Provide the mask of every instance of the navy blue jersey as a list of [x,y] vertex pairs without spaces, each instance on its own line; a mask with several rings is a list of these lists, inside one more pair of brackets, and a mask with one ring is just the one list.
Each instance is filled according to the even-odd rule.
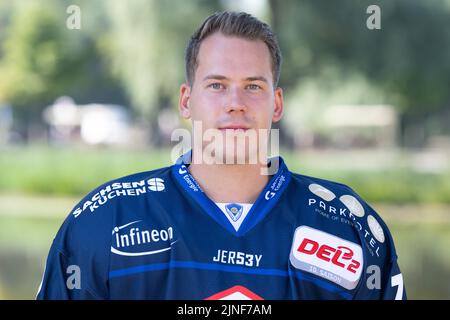
[[124,177],[102,185],[84,198],[67,217],[52,243],[37,299],[406,299],[402,275],[399,269],[393,241],[387,227],[378,214],[350,188],[341,184],[290,172],[280,156],[278,169],[249,211],[237,231],[219,208],[207,197],[187,169],[188,165],[181,160],[169,167]]

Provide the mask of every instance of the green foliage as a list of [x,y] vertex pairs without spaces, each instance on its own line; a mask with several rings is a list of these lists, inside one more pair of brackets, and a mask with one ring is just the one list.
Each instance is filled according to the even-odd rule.
[[323,124],[323,115],[327,108],[334,105],[368,105],[392,103],[393,99],[377,87],[372,85],[369,79],[362,74],[354,71],[344,70],[336,65],[332,64],[324,64],[320,69],[315,76],[299,81],[297,87],[293,88],[291,92],[285,99],[286,115],[289,115],[282,120],[286,125],[287,129],[295,135],[302,136],[301,130],[307,129],[316,132],[323,132],[330,131],[329,127]]
[[126,151],[100,150],[85,148],[75,149],[51,149],[44,147],[35,147],[24,149],[10,149],[1,153],[0,158],[0,190],[30,193],[69,195],[84,195],[96,187],[110,180],[123,176],[143,171],[147,171],[170,164],[169,153],[149,151],[144,152],[136,151]]
[[1,81],[0,93],[0,97],[5,100],[11,100],[19,104],[25,103],[37,98],[42,101],[47,99],[53,95],[52,88],[53,81],[56,73],[65,61],[58,59],[61,55],[57,51],[62,48],[61,44],[62,36],[58,25],[60,21],[54,11],[50,10],[46,10],[35,2],[22,2],[21,8],[13,18],[8,32],[9,36],[6,40],[4,46],[4,58],[1,64],[1,77],[9,81]]
[[184,50],[190,36],[201,20],[219,8],[218,1],[206,1],[202,0],[188,1],[154,1],[139,0],[128,2],[114,0],[102,3],[100,7],[95,9],[105,12],[108,20],[108,28],[104,33],[100,48],[103,56],[110,62],[115,76],[121,81],[133,107],[138,113],[156,118],[157,113],[160,109],[168,107],[167,99],[172,106],[176,105],[179,86],[184,80]]
[[[150,120],[152,130],[158,131],[157,116],[160,110],[176,106],[179,86],[184,79],[184,50],[190,35],[207,15],[227,7],[225,1],[195,0],[191,1],[101,0],[95,1],[20,0],[0,3],[0,103],[6,102],[14,106],[15,120],[31,123],[41,122],[41,110],[61,95],[71,95],[77,103],[98,102],[122,104]],[[365,0],[315,1],[295,0],[273,1],[269,2],[268,19],[278,35],[284,58],[280,85],[285,88],[289,130],[298,127],[297,121],[319,128],[321,124],[310,121],[321,109],[333,104],[349,103],[392,104],[402,112],[401,125],[405,127],[410,123],[423,127],[425,134],[438,134],[449,133],[448,121],[442,116],[450,102],[449,80],[450,68],[450,29],[446,27],[450,15],[450,6],[447,0],[424,1],[420,0]],[[67,30],[66,25],[66,7],[71,4],[80,5],[82,24],[81,30]],[[377,4],[381,9],[381,30],[367,30],[367,6]]]
[[15,117],[17,122],[34,123],[39,123],[41,119],[41,111],[58,97],[62,95],[74,96],[78,103],[98,101],[109,97],[121,101],[119,94],[113,92],[117,87],[110,75],[104,63],[100,58],[96,48],[96,44],[90,30],[69,30],[66,26],[67,13],[64,1],[46,0],[45,5],[35,1],[23,0],[10,4],[9,25],[4,29],[0,30],[0,38],[4,38],[2,45],[3,56],[0,56],[0,101],[10,103],[15,109]]
[[392,235],[396,246],[396,250],[399,258],[398,262],[404,278],[404,282],[408,299],[449,299],[450,295],[450,286],[448,281],[445,280],[450,278],[450,256],[448,248],[450,244],[450,224],[448,220],[443,220],[436,223],[431,223],[427,221],[427,211],[420,212],[422,217],[420,223],[409,223],[407,217],[398,217],[398,221],[388,223]]
[[384,171],[356,174],[358,173],[350,172],[341,173],[341,182],[348,184],[365,199],[375,202],[385,202],[401,204],[404,203],[450,203],[450,184],[449,182],[450,174],[443,175],[433,174],[423,174],[414,172],[410,170],[386,170]]
[[[331,65],[339,69],[343,80],[350,74],[358,74],[364,77],[376,88],[384,91],[390,102],[406,112],[423,114],[435,110],[444,108],[450,99],[448,88],[450,68],[450,31],[445,26],[450,17],[450,4],[441,0],[432,1],[410,0],[391,1],[377,0],[352,1],[354,0],[330,1],[323,0],[313,1],[271,1],[275,17],[276,26],[284,53],[283,80],[282,84],[289,87],[322,73],[322,68],[327,68]],[[366,19],[370,16],[366,12],[367,6],[375,4],[381,8],[381,30],[369,30],[366,26]],[[327,90],[323,88],[322,93],[327,97]]]

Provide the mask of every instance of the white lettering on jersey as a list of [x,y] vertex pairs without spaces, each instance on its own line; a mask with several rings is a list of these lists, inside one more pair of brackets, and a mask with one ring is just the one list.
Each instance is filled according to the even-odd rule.
[[221,250],[219,249],[213,259],[214,262],[218,262],[226,264],[242,265],[252,267],[254,266],[259,267],[261,259],[262,259],[262,255],[249,254],[237,251],[233,251]]

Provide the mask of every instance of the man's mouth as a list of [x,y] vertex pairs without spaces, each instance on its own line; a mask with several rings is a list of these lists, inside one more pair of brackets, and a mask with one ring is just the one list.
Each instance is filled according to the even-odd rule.
[[249,127],[244,125],[240,125],[236,124],[237,125],[227,125],[219,127],[219,130],[227,132],[227,131],[232,132],[244,132],[250,129]]

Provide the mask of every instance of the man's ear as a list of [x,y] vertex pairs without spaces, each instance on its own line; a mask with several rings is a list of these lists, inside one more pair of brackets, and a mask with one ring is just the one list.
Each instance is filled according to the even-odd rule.
[[278,87],[275,91],[275,105],[274,112],[272,117],[272,121],[275,122],[279,122],[277,121],[281,120],[283,113],[283,92],[282,88]]
[[183,83],[180,87],[180,88],[179,109],[181,117],[185,119],[189,119],[191,116],[191,112],[189,104],[191,87],[186,83]]

